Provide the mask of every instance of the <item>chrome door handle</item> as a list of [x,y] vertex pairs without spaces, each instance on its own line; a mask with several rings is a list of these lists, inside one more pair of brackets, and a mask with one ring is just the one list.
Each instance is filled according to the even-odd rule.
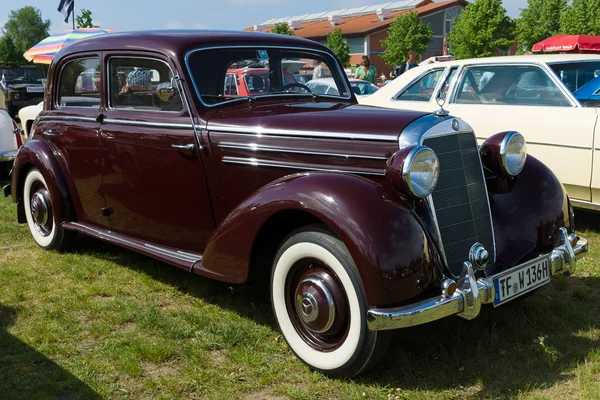
[[180,145],[175,144],[171,144],[171,147],[174,148],[183,150],[194,151],[195,147],[195,145],[194,144]]
[[56,134],[51,130],[46,130],[42,132],[44,133],[42,134],[49,136],[55,136]]

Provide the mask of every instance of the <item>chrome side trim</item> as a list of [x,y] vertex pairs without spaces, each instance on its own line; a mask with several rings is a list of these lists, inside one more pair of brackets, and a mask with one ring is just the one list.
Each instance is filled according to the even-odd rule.
[[333,132],[298,130],[255,127],[228,125],[216,125],[208,123],[207,130],[209,131],[229,133],[243,133],[259,135],[290,136],[321,138],[348,139],[364,140],[385,141],[394,142],[398,139],[398,135],[382,135],[362,133]]
[[120,235],[108,230],[101,230],[76,222],[71,222],[66,224],[66,229],[73,227],[79,231],[89,231],[94,233],[98,238],[112,242],[121,243],[135,248],[141,251],[147,251],[148,249],[164,256],[178,259],[183,262],[194,263],[202,260],[202,255],[178,251],[174,251],[166,249],[160,246],[154,245],[147,243],[140,244],[124,238]]
[[581,200],[570,198],[570,200],[574,208],[575,207],[593,211],[600,211],[600,204],[583,200]]
[[[457,290],[450,299],[442,294],[416,303],[392,308],[372,308],[367,311],[367,318],[368,328],[372,330],[386,330],[402,328],[419,325],[437,320],[450,315],[455,315],[468,319],[473,319],[479,315],[482,304],[494,303],[495,291],[493,280],[507,274],[524,265],[533,262],[530,260],[493,276],[476,279],[474,273],[472,265],[468,261],[464,261],[462,274],[457,284]],[[552,276],[558,273],[569,275],[575,270],[576,262],[588,252],[588,241],[572,234],[568,235],[565,228],[560,228],[559,238],[554,250],[539,257],[534,260],[550,259],[549,272]]]
[[282,149],[277,147],[262,145],[258,145],[254,143],[246,144],[241,144],[229,142],[223,142],[218,144],[218,148],[257,151],[274,152],[283,153],[304,154],[309,155],[328,156],[346,158],[354,158],[380,160],[387,160],[389,157],[381,156],[375,156],[352,154],[331,153],[315,151],[305,150]]
[[59,116],[47,115],[45,116],[39,116],[37,117],[41,120],[47,121],[51,120],[68,121],[90,122],[97,122],[95,118],[89,117],[66,116]]
[[332,168],[324,167],[309,167],[298,165],[294,165],[277,161],[265,160],[254,158],[228,157],[223,157],[221,162],[232,164],[249,165],[263,167],[267,167],[284,168],[297,170],[320,171],[355,174],[379,176],[386,176],[382,169],[382,172],[362,171],[356,171]]
[[101,124],[112,124],[134,126],[155,127],[160,128],[183,129],[192,129],[195,127],[191,124],[164,123],[160,123],[141,121],[132,120],[114,119],[110,119],[106,118]]

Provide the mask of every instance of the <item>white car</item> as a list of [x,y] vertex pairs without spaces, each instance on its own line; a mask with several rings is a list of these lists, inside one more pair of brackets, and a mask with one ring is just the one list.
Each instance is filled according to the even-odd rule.
[[30,134],[32,125],[38,114],[42,111],[43,107],[43,101],[35,105],[25,107],[20,109],[18,113],[19,119],[21,123],[22,128],[25,139],[28,139]]
[[0,180],[8,178],[8,172],[12,166],[13,161],[16,155],[18,149],[22,144],[21,131],[15,121],[10,116],[6,110],[0,108]]
[[[320,78],[318,79],[313,79],[306,84],[314,94],[335,95],[339,95],[336,84],[332,78]],[[351,88],[357,97],[364,97],[372,94],[379,90],[379,88],[371,83],[363,80],[351,78],[350,81]]]
[[528,153],[537,158],[553,170],[567,190],[574,205],[589,209],[600,210],[600,129],[598,125],[598,112],[595,107],[599,102],[589,101],[591,97],[582,94],[600,92],[600,67],[600,55],[580,54],[560,54],[554,55],[512,56],[458,60],[428,64],[411,69],[369,97],[358,99],[361,104],[391,108],[419,110],[429,112],[440,108],[438,101],[453,116],[462,118],[472,126],[480,143],[497,132],[512,130],[522,133],[526,139]]

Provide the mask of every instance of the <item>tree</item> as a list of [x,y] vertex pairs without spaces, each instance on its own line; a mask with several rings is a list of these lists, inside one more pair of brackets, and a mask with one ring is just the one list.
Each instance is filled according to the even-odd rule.
[[4,34],[12,40],[16,53],[20,55],[19,61],[24,61],[21,55],[30,48],[48,36],[51,23],[49,19],[43,21],[40,10],[31,6],[25,6],[15,11],[11,11],[9,15],[9,19],[4,26]]
[[526,8],[521,9],[520,18],[516,21],[517,33],[517,39],[520,44],[530,50],[532,46],[536,43],[561,32],[560,21],[561,16],[565,11],[567,7],[567,0],[529,0]]
[[411,10],[409,13],[398,16],[396,20],[390,26],[388,30],[388,37],[380,42],[385,51],[380,56],[389,64],[396,65],[405,63],[408,52],[413,51],[419,55],[424,53],[432,39],[433,33],[430,25],[421,23],[417,13]]
[[340,28],[336,28],[334,31],[327,36],[326,46],[332,50],[341,62],[344,67],[346,67],[349,65],[350,57],[350,52],[349,45],[344,41],[343,36],[343,32]]
[[76,23],[78,28],[99,28],[99,26],[93,25],[92,16],[92,12],[89,10],[85,9],[81,9],[81,14],[75,17]]
[[560,22],[562,34],[577,34],[600,35],[600,0],[573,0],[570,7],[569,6],[561,16]]
[[499,50],[507,50],[515,41],[515,23],[506,15],[506,11],[502,6],[502,0],[476,0],[467,6],[464,10],[454,21],[451,30],[448,35],[447,41],[452,53],[457,59],[492,56]]
[[11,63],[23,61],[23,57],[16,51],[14,44],[12,40],[9,36],[5,34],[0,39],[0,63]]
[[271,31],[271,33],[293,36],[294,36],[293,30],[290,27],[287,23],[283,22],[282,23],[278,23],[274,25]]

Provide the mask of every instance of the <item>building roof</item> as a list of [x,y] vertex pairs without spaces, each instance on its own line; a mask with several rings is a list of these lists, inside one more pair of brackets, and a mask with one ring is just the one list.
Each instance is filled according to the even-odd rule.
[[[458,6],[466,7],[468,3],[466,0],[447,0],[436,2],[429,0],[405,0],[396,2],[350,9],[319,13],[309,14],[293,17],[277,18],[266,21],[261,25],[266,32],[270,32],[274,24],[283,22],[290,23],[294,21],[300,25],[294,29],[294,36],[314,39],[327,37],[335,28],[341,28],[345,36],[362,35],[387,28],[391,23],[395,21],[397,16],[414,10],[420,16],[425,16],[451,7]],[[383,8],[389,10],[389,17],[380,20],[376,10]],[[340,22],[332,26],[328,18],[333,15],[341,17]],[[253,31],[255,27],[248,27],[246,31]]]

